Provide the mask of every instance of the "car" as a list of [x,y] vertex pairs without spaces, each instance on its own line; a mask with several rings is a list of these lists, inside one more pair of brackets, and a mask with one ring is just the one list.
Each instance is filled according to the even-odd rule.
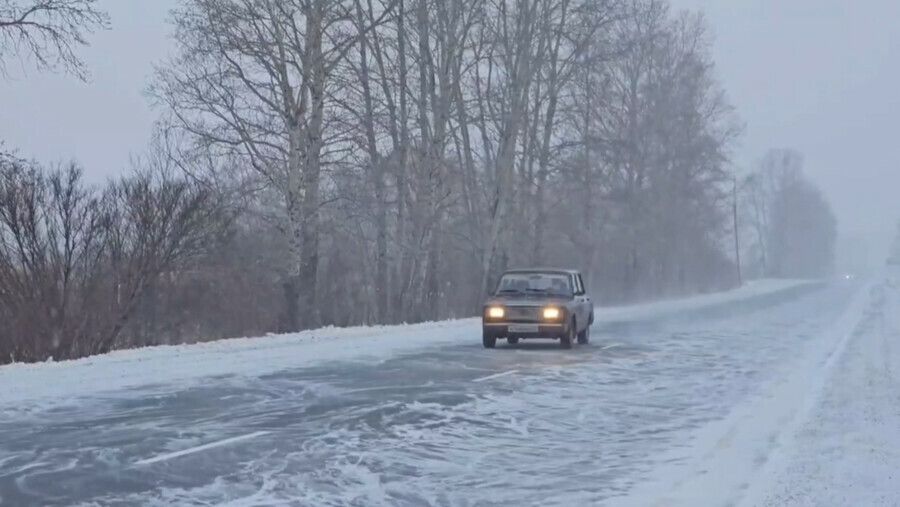
[[484,348],[495,348],[497,340],[506,339],[509,344],[517,344],[520,340],[541,339],[559,340],[563,348],[571,348],[576,341],[580,344],[588,344],[590,339],[590,328],[594,320],[594,307],[585,287],[580,271],[569,269],[533,269],[507,270],[501,275],[494,291],[484,303],[482,316],[483,344]]

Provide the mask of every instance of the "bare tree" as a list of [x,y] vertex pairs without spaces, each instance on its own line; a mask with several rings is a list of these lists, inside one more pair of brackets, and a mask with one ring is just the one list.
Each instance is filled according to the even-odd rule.
[[0,0],[0,73],[5,72],[8,58],[33,59],[39,69],[61,69],[85,81],[89,74],[83,62],[77,54],[79,48],[88,45],[87,36],[108,26],[109,21],[108,14],[97,6],[97,0]]
[[[292,331],[321,324],[346,325],[416,321],[470,316],[498,271],[508,267],[548,263],[582,268],[600,304],[718,289],[734,285],[732,143],[742,130],[716,77],[707,26],[701,15],[675,12],[667,0],[181,0],[172,17],[177,55],[160,64],[150,90],[164,114],[149,154],[135,163],[136,173],[98,189],[83,184],[74,167],[51,172],[8,156],[0,159],[0,319],[0,360],[40,360],[97,353],[117,348]],[[771,155],[772,169],[759,171],[737,189],[746,209],[739,222],[763,249],[763,263],[795,274],[794,216],[815,217],[815,244],[828,248],[827,202],[790,177],[799,158]]]
[[760,257],[760,270],[763,275],[779,277],[817,277],[830,275],[834,266],[836,237],[836,220],[829,204],[816,186],[806,178],[803,172],[803,157],[798,151],[787,149],[773,149],[766,153],[757,170],[748,177],[747,201],[751,212],[748,221],[755,233]]
[[[489,171],[490,194],[482,247],[482,270],[480,294],[486,293],[495,267],[495,259],[512,194],[516,154],[527,119],[528,103],[536,69],[546,55],[549,33],[543,29],[543,20],[553,16],[551,2],[542,0],[497,1],[489,3],[486,18],[473,44],[483,49],[483,62],[475,67],[476,94],[481,122],[478,126],[482,135],[484,158]],[[482,75],[482,66],[486,75]]]
[[[287,268],[286,300],[293,328],[316,326],[320,228],[321,170],[342,136],[330,128],[329,116],[334,113],[332,97],[339,95],[331,77],[366,30],[355,30],[354,2],[340,0],[286,1],[264,0],[189,0],[175,13],[176,36],[181,56],[159,68],[153,92],[172,114],[172,123],[194,137],[199,148],[210,149],[246,159],[248,165],[281,196],[284,208],[284,229],[289,239],[289,264]],[[391,11],[387,8],[380,19]]]
[[[587,270],[592,281],[615,289],[629,299],[694,290],[716,278],[706,273],[732,272],[718,242],[726,224],[721,207],[728,170],[729,147],[740,131],[731,107],[713,78],[710,44],[702,17],[671,14],[667,2],[656,0],[632,0],[622,3],[609,15],[610,25],[593,43],[569,88],[576,101],[563,107],[564,120],[560,159],[568,181],[560,183],[567,195],[582,201],[579,212],[551,217],[555,221],[565,216],[569,225],[566,236],[580,255],[567,257]],[[697,263],[699,249],[713,258]]]
[[202,188],[173,175],[152,168],[113,183],[103,193],[82,183],[81,170],[74,164],[48,171],[22,161],[0,163],[0,287],[0,312],[5,324],[0,333],[0,355],[3,361],[38,361],[50,358],[65,359],[106,352],[118,346],[136,344],[130,340],[122,341],[122,331],[132,318],[137,304],[153,281],[165,273],[185,265],[200,252],[213,246],[222,224],[214,197]]
[[751,248],[754,254],[756,264],[755,269],[758,274],[769,275],[769,263],[771,224],[774,201],[785,186],[791,184],[802,177],[802,156],[794,150],[773,149],[768,151],[760,162],[758,168],[747,176],[743,184],[744,190],[743,195],[745,203],[747,221],[753,232],[753,243]]
[[92,344],[91,353],[106,352],[120,344],[121,334],[134,312],[140,299],[158,277],[190,266],[191,261],[215,245],[222,223],[214,196],[206,189],[151,166],[110,185],[103,196],[104,212],[103,218],[107,232],[107,254],[115,298],[111,303],[113,317],[103,332]]
[[35,166],[20,160],[0,165],[0,286],[0,310],[4,315],[5,326],[0,339],[0,351],[5,359],[22,360],[40,360],[45,355],[60,359],[70,357],[76,344],[90,333],[90,306],[96,293],[103,249],[103,233],[97,197],[81,185],[81,171],[73,164],[46,174]]
[[[590,109],[582,100],[573,101],[571,84],[580,76],[590,76],[585,71],[595,65],[607,51],[608,29],[621,13],[621,4],[615,0],[584,2],[566,0],[557,3],[552,16],[545,17],[543,30],[550,34],[546,56],[537,71],[533,94],[529,107],[531,115],[529,130],[523,143],[522,174],[525,186],[521,193],[525,206],[521,215],[529,217],[533,231],[532,263],[538,265],[544,262],[546,244],[544,237],[547,226],[547,184],[551,176],[553,157],[559,155],[563,144],[574,144],[562,134],[565,109],[589,114]],[[590,149],[590,141],[584,137],[574,141],[583,149]],[[589,206],[590,192],[585,192],[585,205]],[[582,225],[589,231],[592,222],[587,220]],[[585,168],[590,157],[584,153]],[[582,269],[589,273],[589,266],[585,263]],[[589,178],[583,178],[582,184],[589,184]],[[590,100],[590,94],[578,98]],[[585,251],[590,249],[581,241]]]

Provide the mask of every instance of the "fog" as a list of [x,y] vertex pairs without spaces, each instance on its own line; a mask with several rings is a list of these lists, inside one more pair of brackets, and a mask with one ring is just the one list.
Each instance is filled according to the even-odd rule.
[[769,147],[791,147],[804,153],[805,169],[827,194],[839,218],[839,227],[845,242],[873,241],[873,254],[879,262],[892,228],[900,216],[900,145],[897,141],[897,116],[900,111],[900,68],[900,36],[895,23],[900,17],[900,3],[890,0],[845,1],[841,0],[676,0],[676,5],[703,9],[716,33],[715,51],[719,74],[747,127],[735,162],[748,167]]
[[[715,34],[714,51],[719,77],[747,127],[734,155],[734,163],[745,168],[754,166],[769,148],[794,148],[805,156],[805,171],[819,184],[835,208],[842,240],[881,242],[900,215],[900,200],[896,196],[900,183],[900,143],[896,143],[896,121],[900,108],[900,67],[900,34],[895,27],[900,15],[900,3],[890,0],[851,2],[840,0],[673,0],[674,7],[703,10]],[[97,35],[83,55],[93,75],[91,84],[74,82],[66,76],[13,67],[0,95],[0,137],[23,154],[47,162],[73,158],[80,160],[89,176],[97,179],[121,172],[132,154],[145,149],[156,116],[142,93],[149,81],[152,63],[162,60],[171,48],[166,20],[174,0],[130,3],[107,0],[101,4],[113,18],[111,30]],[[882,242],[873,248],[881,254]]]
[[172,48],[169,40],[168,11],[177,3],[173,0],[159,0],[135,2],[104,0],[99,5],[110,14],[111,29],[88,36],[90,47],[79,51],[91,74],[89,82],[83,83],[63,73],[38,72],[30,62],[9,64],[7,69],[8,79],[0,81],[0,137],[9,148],[16,148],[22,156],[33,157],[45,163],[77,159],[91,179],[100,180],[127,170],[131,155],[144,151],[151,137],[153,123],[157,117],[144,93],[152,76],[153,65],[161,61]]
[[[372,41],[324,56],[337,59],[322,68],[329,88],[318,112],[326,121],[313,127],[304,103],[287,106],[305,89],[299,78],[279,88],[270,68],[241,52],[258,43],[233,27],[245,18],[277,26],[286,17],[244,16],[214,3],[165,1],[123,2],[110,0],[97,4],[110,14],[110,29],[86,35],[91,46],[75,48],[91,75],[85,83],[64,72],[38,71],[31,59],[8,58],[0,87],[0,138],[4,149],[44,166],[75,160],[93,185],[130,174],[136,156],[143,155],[142,167],[176,179],[152,190],[177,194],[171,209],[150,212],[162,217],[192,195],[211,209],[182,208],[189,234],[170,239],[172,252],[131,252],[149,258],[189,251],[185,259],[203,266],[155,266],[157,273],[140,273],[152,281],[165,269],[212,273],[234,285],[212,289],[195,280],[133,297],[152,308],[153,325],[135,327],[133,341],[156,340],[157,305],[168,304],[176,321],[181,301],[197,290],[221,299],[206,310],[193,307],[189,317],[209,324],[208,336],[260,333],[325,324],[363,324],[427,320],[469,315],[502,269],[539,263],[580,267],[603,305],[727,289],[753,278],[811,278],[880,267],[900,213],[899,149],[893,124],[900,104],[900,38],[891,23],[900,17],[897,2],[659,0],[534,2],[571,39],[559,40],[532,19],[529,35],[511,41],[539,71],[520,74],[517,65],[494,50],[505,36],[490,2],[452,0],[456,16],[476,7],[474,25],[461,22],[454,37],[434,32],[423,44],[435,51],[456,51],[455,39],[466,40],[453,72],[412,54],[400,55],[400,14],[385,22],[373,20]],[[152,201],[132,201],[121,188],[92,212],[101,218],[119,205],[127,212]],[[20,162],[7,166],[10,197],[19,186],[40,185]],[[227,210],[241,209],[227,234],[208,221]],[[167,118],[167,143],[150,143],[158,119]],[[428,89],[438,71],[459,89]],[[223,37],[238,41],[209,55],[203,47]],[[260,307],[268,311],[241,317],[237,310]],[[594,17],[571,17],[569,3]],[[153,224],[126,223],[138,235]],[[187,10],[175,20],[168,11],[181,4]],[[10,252],[11,274],[23,262]],[[406,73],[406,86],[395,88],[396,76]],[[374,1],[378,9],[392,9],[390,1]],[[302,44],[286,52],[304,55]],[[204,200],[212,187],[217,200]]]
[[898,495],[900,339],[900,96],[900,0],[0,0],[0,434],[0,505],[237,503],[322,505],[450,504],[559,505],[877,505]]

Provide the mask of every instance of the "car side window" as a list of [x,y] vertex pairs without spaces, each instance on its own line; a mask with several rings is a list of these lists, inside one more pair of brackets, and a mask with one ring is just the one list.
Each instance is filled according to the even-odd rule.
[[586,294],[586,288],[584,284],[582,275],[580,273],[576,275],[578,280],[579,285],[581,288],[581,292],[582,294]]
[[580,277],[576,274],[574,275],[573,276],[573,285],[575,289],[575,293],[576,295],[580,295],[584,293],[583,287],[580,282],[581,282]]

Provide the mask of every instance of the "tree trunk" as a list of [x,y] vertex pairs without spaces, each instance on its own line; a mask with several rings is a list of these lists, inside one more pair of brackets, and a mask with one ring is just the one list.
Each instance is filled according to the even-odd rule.
[[524,119],[525,104],[529,97],[530,86],[535,78],[532,74],[534,56],[543,54],[544,43],[546,34],[539,33],[538,22],[540,18],[538,14],[540,1],[529,1],[517,2],[516,24],[514,34],[508,34],[516,39],[504,41],[505,50],[512,53],[504,55],[506,71],[510,74],[506,81],[508,101],[503,109],[498,146],[498,155],[494,162],[495,183],[493,201],[490,212],[490,230],[486,238],[482,266],[481,295],[487,294],[488,286],[500,235],[506,216],[513,183],[513,173],[517,146]]
[[[368,37],[364,34],[359,42],[360,64],[360,77],[363,93],[365,112],[364,127],[367,149],[369,156],[369,172],[374,189],[375,197],[375,215],[376,237],[374,294],[375,298],[375,320],[379,323],[385,323],[387,316],[387,305],[389,290],[388,284],[387,219],[387,208],[383,161],[378,149],[374,125],[375,117],[371,87],[367,53],[368,43]],[[361,3],[357,0],[357,11],[359,26],[364,26],[365,22]]]
[[305,78],[309,81],[310,113],[306,131],[304,162],[302,168],[303,193],[302,208],[300,262],[298,276],[299,290],[299,313],[302,321],[301,326],[305,328],[315,328],[318,324],[318,292],[317,288],[319,252],[320,198],[320,181],[322,140],[326,73],[326,65],[322,48],[322,35],[324,12],[323,0],[315,0],[307,18],[306,48],[309,61],[309,75]]

